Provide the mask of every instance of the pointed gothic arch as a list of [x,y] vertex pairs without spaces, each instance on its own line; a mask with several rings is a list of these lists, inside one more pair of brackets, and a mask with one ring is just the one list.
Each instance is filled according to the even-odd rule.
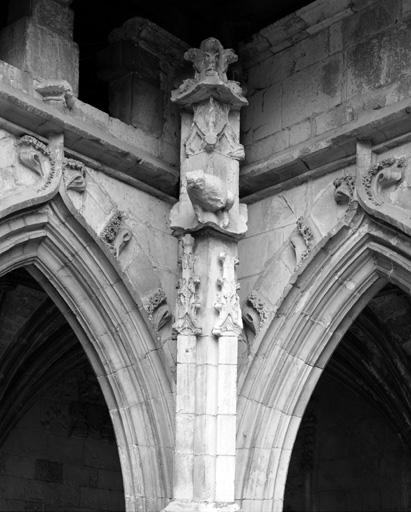
[[236,497],[242,504],[243,512],[260,510],[281,511],[289,461],[302,416],[320,376],[330,357],[352,323],[372,297],[389,282],[411,294],[411,245],[409,236],[395,228],[369,216],[359,209],[351,224],[341,226],[326,242],[299,274],[283,299],[272,322],[262,334],[259,346],[239,388],[237,440],[237,488]]
[[172,430],[173,414],[172,387],[143,310],[129,290],[124,276],[107,254],[67,208],[61,196],[56,194],[55,198],[42,206],[14,211],[0,221],[0,276],[22,266],[39,282],[61,311],[78,338],[97,376],[113,422],[123,474],[126,507],[128,511],[155,509],[160,511],[171,497],[171,472],[169,453],[173,447]]

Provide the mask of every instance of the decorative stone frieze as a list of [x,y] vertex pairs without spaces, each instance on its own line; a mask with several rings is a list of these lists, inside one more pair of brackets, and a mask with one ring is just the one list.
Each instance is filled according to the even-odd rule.
[[146,298],[143,300],[143,304],[156,331],[160,330],[171,318],[171,312],[169,307],[167,303],[167,298],[165,293],[162,288],[158,288]]
[[240,336],[243,327],[241,316],[241,311],[239,303],[239,297],[237,293],[240,286],[237,281],[235,268],[239,263],[238,258],[232,257],[223,251],[218,257],[221,265],[221,276],[217,282],[218,290],[214,306],[219,316],[219,320],[212,332],[216,337],[225,336]]
[[267,320],[272,310],[268,305],[265,299],[257,290],[254,290],[247,296],[246,303],[243,308],[243,313],[242,317],[244,322],[250,328],[254,334],[257,334],[261,327]]
[[179,334],[183,334],[199,336],[203,331],[198,325],[196,316],[200,306],[197,290],[200,280],[195,274],[195,263],[196,259],[194,255],[194,238],[189,235],[185,235],[181,241],[182,251],[183,253],[180,261],[181,265],[181,277],[178,282],[177,289],[176,321],[173,325],[173,329]]
[[84,192],[86,185],[86,169],[85,165],[81,162],[77,160],[73,159],[65,158],[63,162],[63,177],[66,189],[70,189],[74,190],[78,192]]
[[193,66],[195,70],[195,75],[193,79],[187,79],[183,83],[177,90],[172,92],[172,100],[185,107],[190,107],[195,103],[199,103],[204,100],[208,100],[212,96],[216,99],[232,106],[232,108],[238,109],[248,104],[238,83],[233,81],[229,81],[226,74],[228,67],[231,63],[236,62],[238,58],[232,49],[224,49],[221,44],[217,39],[211,37],[202,42],[199,49],[192,48],[186,52],[184,56],[186,60],[193,62]]
[[125,213],[118,210],[114,212],[101,232],[100,237],[112,253],[118,258],[124,248],[131,239],[132,235],[132,231],[124,222]]
[[339,204],[345,204],[350,203],[353,197],[355,186],[355,181],[354,176],[348,175],[343,177],[335,179],[333,182],[335,188],[334,195],[335,201]]

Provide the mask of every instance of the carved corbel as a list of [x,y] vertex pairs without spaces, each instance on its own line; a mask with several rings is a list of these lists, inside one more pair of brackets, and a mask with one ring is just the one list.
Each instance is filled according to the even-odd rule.
[[196,259],[194,255],[194,238],[190,235],[185,235],[181,240],[182,250],[183,254],[179,262],[181,266],[181,277],[178,282],[177,287],[176,321],[173,325],[174,331],[181,335],[191,335],[198,336],[202,334],[202,329],[198,325],[196,316],[200,307],[200,303],[197,291],[200,281],[199,277],[195,276],[195,263]]
[[[24,135],[18,140],[19,154],[19,159],[22,164],[39,176],[42,184],[37,190],[39,192],[46,189],[50,183],[55,173],[55,162],[48,147],[33,137],[28,135]],[[50,164],[49,170],[47,169],[46,162],[48,160]]]
[[296,270],[308,256],[311,251],[311,240],[313,237],[311,230],[304,222],[303,216],[297,220],[297,228],[292,234],[290,240],[291,245],[294,249],[296,260]]
[[223,180],[216,176],[206,173],[202,170],[196,170],[187,172],[187,192],[192,204],[199,223],[214,222],[224,228],[228,226],[229,222],[228,211],[232,208],[235,199],[233,194],[229,191],[226,184]]
[[240,286],[236,279],[236,275],[235,268],[239,262],[238,258],[230,256],[225,252],[219,253],[219,259],[221,266],[221,275],[218,279],[217,286],[219,289],[214,306],[219,316],[219,323],[214,327],[212,332],[214,336],[218,337],[223,336],[238,336],[241,334],[243,327],[239,302],[239,298],[237,292]]
[[80,193],[84,191],[86,187],[86,170],[85,165],[81,162],[73,159],[65,158],[63,162],[63,171],[64,181],[66,189],[71,189],[76,191]]
[[64,80],[47,80],[42,82],[36,87],[36,91],[42,96],[44,102],[56,106],[62,106],[72,108],[75,102],[75,97],[72,88],[68,82]]
[[395,158],[391,157],[383,160],[372,166],[368,171],[366,175],[361,178],[369,200],[374,204],[378,206],[384,203],[384,199],[381,194],[384,188],[388,186],[399,182],[403,177],[403,169],[405,165],[405,158]]
[[349,204],[352,200],[355,187],[355,181],[354,176],[348,175],[343,177],[335,179],[333,182],[335,188],[334,195],[335,201],[339,204]]
[[112,253],[118,258],[124,248],[131,239],[132,235],[132,231],[124,222],[125,213],[117,210],[110,218],[106,225],[101,232],[100,237]]
[[165,293],[162,288],[158,288],[143,301],[144,306],[149,315],[149,318],[157,332],[171,319],[171,312],[169,307],[167,303],[167,298]]
[[243,309],[243,320],[246,325],[251,329],[254,334],[257,334],[260,329],[267,319],[272,310],[267,304],[265,299],[260,295],[258,291],[254,290],[247,296],[245,307]]

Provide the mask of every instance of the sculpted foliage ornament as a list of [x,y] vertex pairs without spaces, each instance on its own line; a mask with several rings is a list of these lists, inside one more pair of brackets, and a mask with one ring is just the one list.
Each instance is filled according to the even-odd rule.
[[402,178],[402,170],[405,165],[405,158],[396,158],[390,157],[379,162],[371,167],[368,171],[366,175],[362,177],[362,182],[366,190],[367,196],[372,203],[376,205],[381,205],[384,201],[380,194],[381,194],[382,188],[391,184],[399,182]]
[[239,262],[238,258],[230,256],[225,251],[219,254],[219,260],[222,268],[221,277],[218,278],[217,285],[219,289],[214,306],[219,315],[219,321],[212,331],[216,337],[225,336],[239,336],[243,329],[239,299],[237,292],[240,287],[236,279],[236,275],[235,268]]
[[343,204],[350,203],[352,200],[355,187],[355,181],[354,176],[348,175],[343,177],[335,179],[333,182],[335,188],[334,195],[335,201],[339,204]]
[[176,101],[183,106],[191,106],[204,100],[209,99],[211,95],[216,99],[229,104],[234,108],[238,109],[247,104],[247,100],[243,97],[241,86],[236,82],[228,80],[226,74],[228,67],[231,63],[236,62],[238,58],[232,49],[224,49],[219,41],[214,38],[208,38],[202,42],[199,49],[192,48],[185,53],[184,58],[189,61],[193,62],[195,73],[194,79],[187,79],[183,83],[177,90],[172,92],[172,101]]
[[311,251],[311,240],[313,237],[311,229],[305,224],[303,217],[299,217],[297,221],[297,229],[292,233],[290,241],[291,245],[294,250],[296,258],[296,269],[298,269],[302,263],[308,256]]
[[171,318],[171,314],[170,309],[167,303],[167,298],[165,293],[162,288],[158,288],[145,299],[143,300],[143,304],[156,331],[160,330]]
[[[40,185],[37,189],[38,192],[45,190],[51,182],[55,173],[55,163],[47,146],[33,137],[28,135],[24,135],[18,140],[19,154],[19,158],[20,162],[39,176],[41,180]],[[46,166],[46,161],[49,161],[50,165]]]
[[86,170],[85,165],[81,162],[73,159],[65,158],[63,162],[63,177],[66,189],[70,189],[74,190],[78,192],[83,192],[86,187]]
[[125,224],[124,220],[125,214],[117,209],[112,215],[106,225],[101,232],[100,237],[112,253],[118,258],[124,248],[131,239],[132,235],[131,229]]
[[268,305],[265,299],[261,295],[258,291],[254,290],[247,296],[246,304],[243,309],[243,320],[246,324],[253,332],[255,334],[257,334],[261,327],[267,320],[272,310]]
[[194,238],[190,235],[185,235],[181,240],[183,253],[180,261],[181,267],[181,277],[178,282],[177,287],[176,322],[172,325],[177,334],[186,335],[200,336],[203,330],[198,326],[196,317],[197,313],[200,308],[200,302],[197,292],[197,288],[200,283],[199,277],[195,276],[195,263],[196,259],[194,255]]

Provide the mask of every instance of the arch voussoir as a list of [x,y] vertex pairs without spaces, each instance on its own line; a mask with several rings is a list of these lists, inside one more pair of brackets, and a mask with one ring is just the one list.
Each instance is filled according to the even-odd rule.
[[[243,505],[243,510],[281,510],[289,462],[293,446],[303,414],[323,370],[334,351],[352,323],[369,301],[387,282],[391,282],[407,292],[411,293],[411,247],[407,235],[363,215],[360,225],[354,231],[344,227],[325,243],[316,260],[315,255],[293,281],[293,285],[281,302],[271,323],[256,340],[256,354],[248,369],[243,368],[243,379],[240,383],[238,409],[239,424],[237,432],[239,459],[242,467],[238,470],[237,498]],[[329,256],[324,258],[328,250]]]

